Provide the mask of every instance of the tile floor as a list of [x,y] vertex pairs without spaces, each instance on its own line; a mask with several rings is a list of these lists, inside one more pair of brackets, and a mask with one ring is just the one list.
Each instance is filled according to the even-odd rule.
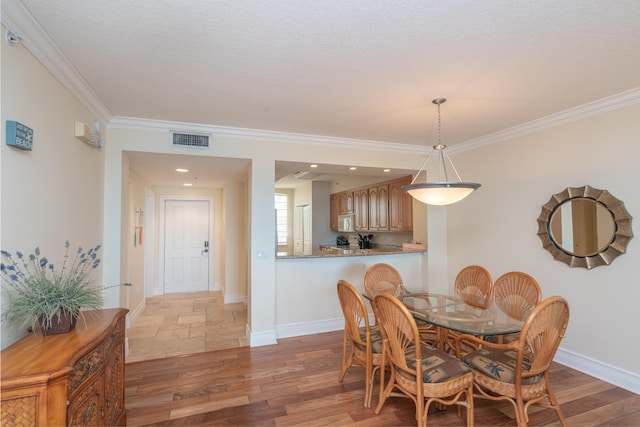
[[126,363],[216,350],[249,346],[246,335],[247,313],[246,307],[244,303],[224,304],[222,293],[218,291],[161,295],[146,299],[144,310],[127,332],[129,351],[126,357]]

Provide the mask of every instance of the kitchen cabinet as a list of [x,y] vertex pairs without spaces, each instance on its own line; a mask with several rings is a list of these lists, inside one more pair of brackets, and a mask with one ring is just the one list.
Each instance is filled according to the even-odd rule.
[[338,215],[345,214],[354,214],[354,228],[356,232],[373,231],[413,232],[413,198],[402,190],[402,186],[411,183],[412,176],[405,177],[383,182],[373,185],[336,193],[330,195],[330,217],[331,230],[338,231]]
[[339,193],[340,195],[340,214],[352,214],[354,210],[353,197],[353,192],[349,191],[347,192],[343,192]]
[[354,214],[355,220],[354,227],[356,231],[369,231],[369,214],[368,216],[369,208],[369,192],[367,188],[353,191]]
[[338,216],[345,214],[354,214],[354,200],[352,191],[343,191],[345,192],[335,193],[330,195],[330,229],[334,231],[338,231]]
[[373,186],[368,189],[369,205],[369,231],[389,231],[388,216],[388,188],[389,188],[388,184]]
[[1,384],[1,425],[26,425],[30,426],[61,425],[124,426],[126,422],[124,398],[124,369],[125,365],[124,346],[126,309],[109,309],[84,312],[86,323],[79,318],[76,328],[67,333],[45,336],[31,334],[2,351]]
[[401,188],[403,186],[411,183],[411,177],[406,177],[401,179],[393,181],[389,183],[389,230],[392,231],[404,232],[413,230],[412,211],[413,213],[413,198]]
[[330,229],[333,231],[338,231],[338,217],[340,214],[340,193],[330,194]]

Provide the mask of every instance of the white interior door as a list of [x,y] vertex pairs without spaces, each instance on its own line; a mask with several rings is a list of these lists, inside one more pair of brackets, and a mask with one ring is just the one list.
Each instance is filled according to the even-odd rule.
[[294,231],[293,235],[294,245],[294,254],[302,254],[303,250],[303,219],[302,206],[296,206],[294,210]]
[[165,200],[165,252],[164,293],[208,291],[209,270],[209,202],[196,200]]

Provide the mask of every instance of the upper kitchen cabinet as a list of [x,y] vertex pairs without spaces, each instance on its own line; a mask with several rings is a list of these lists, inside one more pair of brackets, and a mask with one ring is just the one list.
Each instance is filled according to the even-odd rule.
[[413,205],[412,198],[402,190],[402,186],[411,183],[411,176],[405,177],[353,189],[330,195],[331,225],[331,230],[338,231],[338,215],[354,214],[354,228],[356,232],[366,231],[379,232],[383,231],[404,232],[413,232]]
[[355,222],[354,227],[356,231],[369,231],[369,192],[367,188],[364,189],[360,189],[353,192],[354,209]]
[[389,193],[389,186],[386,184],[381,184],[369,188],[368,192],[369,194],[369,231],[389,231],[388,213]]
[[411,177],[406,177],[390,182],[389,185],[389,230],[404,232],[413,230],[413,201],[411,196],[402,189],[403,186],[411,183]]
[[340,195],[340,214],[352,214],[354,211],[353,192],[349,191],[347,192],[343,192],[339,193]]
[[334,231],[338,231],[338,215],[350,214],[354,213],[354,206],[353,191],[348,191],[346,192],[336,193],[330,195],[330,229]]
[[330,194],[330,229],[334,231],[338,231],[338,217],[340,214],[340,193]]

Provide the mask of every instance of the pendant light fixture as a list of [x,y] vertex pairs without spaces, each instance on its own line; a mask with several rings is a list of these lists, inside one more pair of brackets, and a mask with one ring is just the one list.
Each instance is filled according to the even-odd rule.
[[[403,186],[403,190],[407,192],[415,199],[423,203],[433,205],[447,205],[455,203],[463,199],[481,186],[481,184],[475,183],[463,182],[454,165],[450,158],[445,151],[446,145],[441,144],[441,105],[447,100],[444,98],[438,98],[431,101],[438,106],[438,144],[432,147],[433,149],[420,168],[411,183],[411,184]],[[426,166],[434,153],[437,158],[439,172],[438,177],[439,181],[428,182]],[[447,161],[457,178],[459,181],[450,181],[447,169]],[[426,179],[424,183],[414,183],[424,169]]]

